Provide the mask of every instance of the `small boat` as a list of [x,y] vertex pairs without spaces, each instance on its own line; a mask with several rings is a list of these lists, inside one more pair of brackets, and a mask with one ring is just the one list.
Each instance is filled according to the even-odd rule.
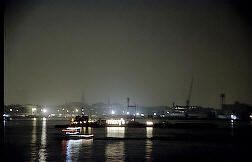
[[63,133],[64,131],[63,135],[64,133],[64,137],[72,139],[88,139],[93,138],[94,135],[92,134],[81,134],[81,129],[83,128],[79,127],[67,127],[67,128],[62,130]]

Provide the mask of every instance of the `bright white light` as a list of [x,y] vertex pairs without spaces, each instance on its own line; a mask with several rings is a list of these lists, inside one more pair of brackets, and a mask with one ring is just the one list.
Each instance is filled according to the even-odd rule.
[[252,118],[252,113],[250,116],[251,120]]
[[44,121],[47,119],[44,117],[41,119]]
[[167,114],[171,113],[167,111]]
[[136,115],[139,116],[139,113],[137,111]]
[[146,137],[148,138],[152,138],[153,136],[153,127],[146,127]]
[[125,124],[125,120],[122,118],[120,120],[122,125],[123,124],[124,125]]
[[230,116],[232,120],[236,120],[237,118],[237,116],[232,114],[231,116]]
[[141,116],[144,117],[144,115],[145,114],[141,113]]
[[131,113],[128,112],[125,114],[129,115]]
[[12,111],[12,109],[9,110]]
[[146,125],[149,126],[153,126],[153,122],[151,121],[146,121]]
[[69,112],[68,109],[67,112]]
[[77,112],[78,112],[78,109],[74,110]]
[[111,112],[112,115],[116,113],[115,112],[113,109]]
[[45,113],[48,111],[45,109],[42,110],[44,114]]
[[37,110],[36,108],[32,108],[32,110],[33,112]]
[[156,116],[156,113],[153,113],[154,116]]

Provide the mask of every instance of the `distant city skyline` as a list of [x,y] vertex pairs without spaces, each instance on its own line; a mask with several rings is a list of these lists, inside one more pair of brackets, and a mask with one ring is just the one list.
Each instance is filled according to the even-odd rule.
[[170,105],[174,102],[179,105],[185,105],[187,100],[192,77],[194,78],[190,104],[218,108],[220,107],[220,93],[226,93],[226,103],[233,103],[237,101],[252,104],[252,100],[251,45],[248,38],[251,34],[251,24],[235,4],[211,0],[202,2],[193,0],[183,3],[179,3],[175,0],[167,1],[162,0],[158,1],[121,1],[115,0],[111,1],[79,0],[72,2],[65,0],[45,1],[41,0],[35,1],[27,0],[22,1],[12,0],[6,2],[5,19],[5,40],[4,81],[5,91],[4,104],[32,104],[55,105],[69,102],[82,101],[84,97],[86,103],[107,102],[109,97],[111,103],[124,103],[129,96],[133,103],[145,106]]

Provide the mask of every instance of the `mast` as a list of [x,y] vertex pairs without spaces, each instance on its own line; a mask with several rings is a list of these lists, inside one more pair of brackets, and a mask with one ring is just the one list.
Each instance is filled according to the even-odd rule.
[[189,109],[190,103],[192,93],[193,83],[194,79],[192,76],[192,78],[189,90],[188,96],[186,101],[186,105],[187,109]]

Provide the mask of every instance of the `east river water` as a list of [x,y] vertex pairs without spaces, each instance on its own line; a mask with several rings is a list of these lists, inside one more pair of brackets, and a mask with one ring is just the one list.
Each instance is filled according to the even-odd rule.
[[[151,128],[153,127],[141,128],[109,127],[105,128],[87,128],[90,132],[94,134],[94,139],[89,139],[67,140],[61,138],[61,130],[56,128],[55,125],[64,124],[68,124],[70,121],[42,120],[38,119],[36,120],[12,120],[3,122],[4,146],[4,161],[23,161],[27,162],[36,161],[50,161],[54,162],[61,161],[113,161],[117,162],[128,161],[223,161],[227,162],[232,161],[250,161],[252,153],[251,145],[252,139],[251,122],[247,122],[243,123],[234,121],[220,121],[216,122],[221,127],[217,129],[208,128],[202,129],[168,128]],[[114,138],[108,138],[106,137],[116,137]]]

